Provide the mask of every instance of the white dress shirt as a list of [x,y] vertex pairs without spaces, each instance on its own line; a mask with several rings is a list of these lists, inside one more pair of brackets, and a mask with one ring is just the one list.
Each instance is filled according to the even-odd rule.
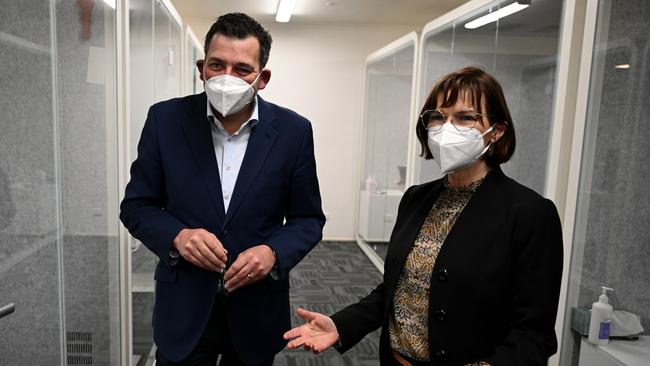
[[214,115],[209,101],[207,101],[207,117],[210,122],[212,138],[220,176],[224,208],[226,213],[228,209],[241,165],[243,161],[252,127],[258,123],[258,105],[256,96],[253,100],[253,109],[250,117],[234,134],[229,134],[218,119]]

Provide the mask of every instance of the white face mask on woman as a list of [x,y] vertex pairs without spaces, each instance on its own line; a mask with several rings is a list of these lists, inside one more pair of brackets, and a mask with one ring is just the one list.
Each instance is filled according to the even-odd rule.
[[428,146],[434,158],[441,170],[443,174],[456,171],[473,163],[487,151],[490,145],[485,146],[483,136],[492,131],[494,125],[489,128],[486,132],[482,134],[477,129],[473,128],[465,130],[459,130],[450,123],[445,123],[439,130],[433,131],[428,131]]
[[257,81],[262,73],[260,72],[253,82],[250,84],[240,78],[225,74],[213,77],[207,80],[204,85],[205,90],[211,105],[224,117],[241,111],[251,101],[255,95],[255,90],[253,86]]

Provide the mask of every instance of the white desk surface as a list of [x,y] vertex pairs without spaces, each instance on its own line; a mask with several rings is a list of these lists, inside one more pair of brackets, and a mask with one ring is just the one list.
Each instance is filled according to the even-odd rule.
[[611,340],[608,345],[602,346],[594,346],[590,344],[584,338],[581,347],[593,347],[589,350],[595,350],[605,355],[614,360],[620,365],[633,366],[650,366],[650,336],[640,336],[639,340],[633,341]]

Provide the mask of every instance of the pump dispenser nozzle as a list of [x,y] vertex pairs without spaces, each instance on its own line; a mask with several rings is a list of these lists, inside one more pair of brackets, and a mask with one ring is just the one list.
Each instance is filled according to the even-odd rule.
[[607,293],[607,291],[614,291],[612,288],[601,286],[602,290],[602,295],[599,296],[599,302],[607,304],[609,303]]

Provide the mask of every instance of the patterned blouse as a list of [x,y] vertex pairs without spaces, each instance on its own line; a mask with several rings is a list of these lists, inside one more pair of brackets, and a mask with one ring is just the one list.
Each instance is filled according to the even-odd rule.
[[464,186],[451,188],[446,180],[440,195],[432,207],[420,230],[408,255],[397,286],[393,301],[393,313],[390,318],[389,325],[390,342],[392,349],[410,358],[421,361],[429,361],[428,336],[428,316],[430,281],[436,259],[444,241],[456,220],[476,190],[484,180],[483,178]]

